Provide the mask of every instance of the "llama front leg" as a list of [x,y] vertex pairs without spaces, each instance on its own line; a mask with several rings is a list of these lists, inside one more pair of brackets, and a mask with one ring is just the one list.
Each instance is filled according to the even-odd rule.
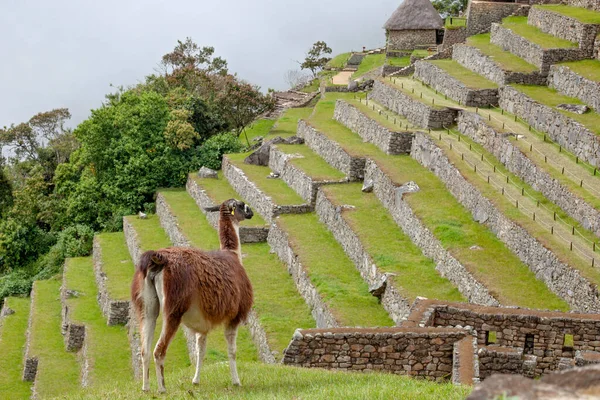
[[237,370],[236,357],[236,344],[237,330],[237,326],[233,327],[229,326],[225,330],[225,335],[227,343],[228,349],[229,366],[233,384],[237,386],[241,386],[241,385]]
[[194,385],[198,385],[200,381],[200,373],[203,361],[206,351],[207,335],[197,332],[196,334],[196,338],[197,362],[195,374],[192,382]]
[[161,336],[154,350],[154,358],[158,384],[158,390],[162,393],[166,392],[164,374],[164,361],[168,347],[178,328],[181,320],[181,316],[176,316],[170,315],[165,317],[161,334]]

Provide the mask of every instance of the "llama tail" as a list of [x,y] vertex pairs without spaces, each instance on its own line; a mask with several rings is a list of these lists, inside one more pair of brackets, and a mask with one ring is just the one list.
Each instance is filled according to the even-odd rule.
[[147,251],[140,256],[140,260],[136,267],[135,275],[132,283],[131,292],[132,300],[137,313],[141,317],[145,315],[149,312],[153,315],[158,315],[159,306],[159,299],[155,282],[155,277],[163,270],[167,263],[166,257],[161,253],[153,251]]
[[140,260],[137,266],[137,270],[141,273],[144,278],[149,278],[150,281],[154,281],[154,277],[161,272],[167,263],[167,259],[164,255],[160,253],[155,251],[150,250],[145,252],[141,255]]

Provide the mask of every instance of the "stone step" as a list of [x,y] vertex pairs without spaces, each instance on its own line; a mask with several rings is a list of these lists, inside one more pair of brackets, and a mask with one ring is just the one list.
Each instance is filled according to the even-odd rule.
[[498,104],[498,88],[497,84],[469,70],[454,60],[436,60],[432,61],[419,61],[415,63],[415,72],[414,77],[462,105],[473,107],[483,107],[494,106]]
[[[561,65],[553,65],[550,69],[548,80],[548,86],[555,89],[561,93],[568,96],[577,98],[591,107],[597,112],[600,112],[600,60],[583,60],[585,61],[574,62]],[[591,72],[596,70],[596,73]]]
[[19,399],[28,398],[31,394],[31,383],[23,379],[24,364],[23,353],[23,349],[25,348],[31,302],[30,298],[22,298],[8,297],[4,299],[4,304],[0,313],[0,355],[0,372],[0,398],[7,399]]
[[[271,254],[266,243],[245,244],[242,248],[244,255],[244,266],[253,284],[255,304],[248,320],[248,326],[261,360],[268,363],[273,363],[280,360],[283,351],[295,329],[307,326],[314,328],[315,324],[310,315],[310,311],[297,291],[285,268],[275,255]],[[157,200],[157,213],[161,220],[161,224],[173,242],[183,246],[192,246],[207,251],[219,248],[219,240],[217,232],[203,216],[191,197],[183,190],[160,191]]]
[[[228,199],[234,198],[246,202],[245,198],[241,198],[223,177],[222,172],[218,172],[218,179],[204,178],[200,178],[194,173],[189,174],[186,186],[187,192],[194,200],[199,208],[206,216],[213,228],[218,229],[218,213],[207,212],[203,209],[218,205]],[[268,225],[260,215],[256,214],[252,220],[243,221],[240,226],[239,233],[241,243],[251,243],[266,242],[268,231]]]

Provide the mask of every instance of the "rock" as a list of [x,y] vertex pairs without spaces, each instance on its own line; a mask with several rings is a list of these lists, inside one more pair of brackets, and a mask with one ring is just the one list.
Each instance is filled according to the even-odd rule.
[[474,245],[470,247],[470,250],[482,250],[482,248],[481,247],[477,245]]
[[244,161],[245,164],[264,166],[268,166],[270,149],[271,145],[276,144],[303,144],[304,140],[296,136],[294,136],[284,139],[279,137],[266,141],[259,148],[247,157]]
[[374,80],[373,79],[369,79],[359,84],[359,87],[358,85],[359,90],[365,91],[373,89],[374,84]]
[[204,167],[201,167],[198,173],[198,177],[203,178],[217,179],[218,175],[217,171],[214,170],[203,166]]
[[564,110],[570,112],[578,114],[582,114],[586,113],[589,109],[589,107],[585,105],[575,104],[569,104],[563,103],[558,105],[557,104],[556,108]]
[[402,196],[406,193],[411,193],[418,192],[420,189],[418,185],[413,181],[410,181],[396,189],[396,196],[402,198]]
[[80,293],[79,292],[75,290],[71,290],[67,289],[65,293],[67,298],[75,298],[79,297]]
[[357,81],[353,80],[350,80],[347,87],[349,91],[357,91],[359,86]]
[[278,179],[280,176],[280,174],[276,172],[271,172],[267,177],[267,179]]
[[371,180],[364,181],[361,191],[365,193],[370,193],[373,191],[374,185],[373,181]]
[[7,307],[5,306],[2,310],[1,314],[0,312],[0,317],[5,317],[3,316],[11,315],[15,313],[15,311],[9,307]]
[[142,212],[141,210],[138,214],[138,218],[141,219],[147,219],[147,214]]

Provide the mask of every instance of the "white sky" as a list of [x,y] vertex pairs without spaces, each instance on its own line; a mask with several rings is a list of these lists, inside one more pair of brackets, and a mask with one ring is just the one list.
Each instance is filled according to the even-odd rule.
[[381,46],[385,43],[383,24],[399,4],[401,0],[214,0],[176,0],[170,1],[148,0],[0,0],[0,127],[25,121],[36,113],[60,107],[68,107],[73,114],[72,127],[87,118],[90,109],[98,107],[113,85],[132,85],[153,72],[162,55],[172,50],[178,40],[189,36],[201,46],[214,46],[217,54],[228,61],[230,71],[263,88],[286,89],[284,74],[288,69],[299,69],[294,60],[301,60],[306,50],[317,40],[325,40],[335,53]]

